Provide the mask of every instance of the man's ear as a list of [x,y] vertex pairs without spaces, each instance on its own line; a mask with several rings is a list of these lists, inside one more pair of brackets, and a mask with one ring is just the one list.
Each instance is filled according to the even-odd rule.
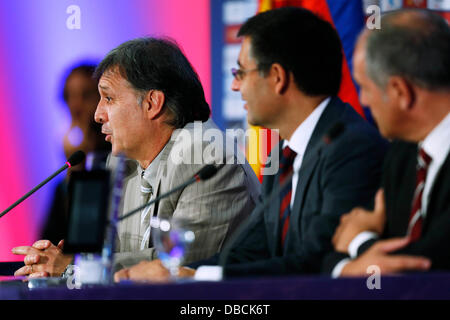
[[156,118],[162,114],[164,104],[165,100],[165,96],[163,92],[159,90],[149,90],[145,95],[143,101],[143,107],[146,112],[147,117],[152,120]]
[[283,94],[286,90],[288,86],[289,80],[289,75],[286,71],[280,64],[276,63],[273,63],[271,67],[269,75],[274,78],[273,79],[274,83],[275,81],[275,92],[278,94]]
[[416,94],[414,86],[410,82],[404,78],[399,76],[391,76],[388,81],[387,86],[387,94],[391,100],[395,105],[399,106],[400,110],[404,111],[408,111],[414,106],[416,99]]

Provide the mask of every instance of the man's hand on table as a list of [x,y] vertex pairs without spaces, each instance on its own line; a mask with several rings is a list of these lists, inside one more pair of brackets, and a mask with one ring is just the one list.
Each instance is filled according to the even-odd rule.
[[17,270],[14,274],[16,276],[26,276],[33,278],[55,276],[60,276],[73,259],[73,255],[65,255],[61,252],[64,244],[64,240],[60,241],[57,246],[53,245],[49,240],[39,240],[31,246],[20,246],[12,249],[12,253],[19,255],[25,255],[24,261],[25,266]]
[[379,241],[372,246],[364,253],[362,255],[346,264],[342,270],[340,276],[367,276],[367,271],[368,267],[373,265],[378,267],[382,275],[414,270],[419,271],[425,271],[429,269],[431,265],[431,261],[425,257],[405,255],[390,255],[389,253],[399,250],[409,244],[409,238],[393,238],[391,239]]
[[[115,282],[119,282],[122,280],[130,280],[140,282],[170,282],[170,275],[169,271],[165,268],[160,260],[157,259],[152,261],[142,261],[138,264],[128,268],[123,269],[115,273],[114,278]],[[184,278],[193,277],[195,273],[194,269],[184,267],[180,267],[178,276]]]

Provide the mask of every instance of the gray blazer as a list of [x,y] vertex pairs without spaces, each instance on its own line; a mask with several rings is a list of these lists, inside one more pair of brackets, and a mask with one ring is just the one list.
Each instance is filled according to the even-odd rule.
[[[186,263],[210,257],[221,249],[224,243],[243,220],[250,214],[258,200],[260,192],[260,184],[255,174],[243,155],[235,152],[240,148],[227,148],[226,163],[213,177],[206,181],[201,181],[184,188],[161,200],[157,206],[152,206],[150,210],[151,216],[174,218],[179,224],[195,233],[195,239],[189,248],[184,261]],[[154,196],[160,195],[174,188],[190,178],[210,160],[198,156],[209,154],[213,147],[217,158],[223,160],[224,150],[227,143],[225,136],[222,132],[222,143],[215,144],[210,141],[204,141],[200,135],[194,136],[194,125],[204,133],[209,129],[213,129],[212,133],[221,133],[212,120],[203,123],[199,122],[187,124],[183,130],[175,130],[170,140],[162,151],[154,188]],[[115,258],[115,270],[133,265],[143,260],[151,260],[156,258],[157,254],[152,246],[140,251],[140,244],[143,237],[139,212],[133,216],[122,221],[118,227],[118,240]],[[140,181],[138,165],[136,161],[130,159],[127,164],[129,168],[127,177],[124,182],[124,193],[122,214],[140,206]],[[113,167],[115,160],[113,156],[109,165]],[[178,162],[182,157],[183,163]],[[232,140],[231,145],[236,145]]]

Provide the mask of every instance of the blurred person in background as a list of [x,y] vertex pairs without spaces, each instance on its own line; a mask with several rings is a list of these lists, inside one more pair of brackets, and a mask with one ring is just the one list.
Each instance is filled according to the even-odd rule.
[[[62,97],[69,110],[71,123],[63,138],[63,148],[66,159],[76,151],[81,150],[87,154],[93,152],[100,152],[109,153],[111,149],[111,145],[105,141],[101,131],[101,125],[95,122],[94,117],[95,111],[100,98],[97,87],[98,82],[93,76],[96,66],[96,64],[84,62],[70,68],[67,76],[65,76]],[[71,172],[75,170],[82,170],[86,167],[84,162],[72,168],[68,169],[66,177],[56,187],[50,207],[47,216],[47,220],[42,230],[41,238],[50,240],[53,243],[62,245],[61,241],[65,236],[68,215],[67,190],[67,185]]]

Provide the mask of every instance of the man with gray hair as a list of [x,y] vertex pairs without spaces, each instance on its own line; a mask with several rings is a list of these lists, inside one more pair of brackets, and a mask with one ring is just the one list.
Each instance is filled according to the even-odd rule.
[[[232,150],[226,150],[225,160],[222,156],[224,150],[216,149],[222,144],[206,139],[207,130],[219,131],[210,118],[210,110],[204,96],[204,91],[197,74],[178,46],[173,42],[165,39],[139,38],[124,43],[109,53],[98,66],[96,73],[99,80],[98,87],[101,97],[95,115],[95,120],[102,125],[102,131],[111,144],[113,155],[124,153],[130,160],[129,172],[124,182],[123,213],[127,213],[160,195],[174,189],[192,177],[211,160],[206,158],[208,150],[215,150],[217,158],[226,162],[211,179],[184,187],[137,214],[121,222],[118,227],[118,252],[115,256],[116,269],[125,268],[144,260],[150,260],[156,257],[150,234],[150,217],[164,217],[195,233],[195,239],[184,256],[186,263],[211,256],[220,250],[222,246],[241,222],[253,209],[259,195],[259,181],[247,162],[241,163],[233,145]],[[73,258],[63,255],[60,248],[42,239],[31,246],[13,248],[13,253],[25,255],[25,266],[17,271],[15,275],[29,275],[35,277],[60,275]],[[180,150],[196,158],[200,152],[200,162],[186,156],[180,164],[179,155]],[[199,126],[206,135],[197,137],[194,131]]]
[[381,18],[381,30],[365,31],[360,37],[354,54],[354,75],[361,88],[361,103],[370,107],[382,134],[387,138],[400,140],[394,142],[386,158],[382,188],[376,195],[374,210],[368,211],[358,208],[343,216],[333,238],[334,248],[342,253],[331,253],[324,262],[325,270],[332,271],[334,276],[367,275],[368,267],[376,265],[383,274],[409,270],[450,269],[450,200],[450,28],[445,20],[430,11],[420,10],[405,10],[387,14]]

